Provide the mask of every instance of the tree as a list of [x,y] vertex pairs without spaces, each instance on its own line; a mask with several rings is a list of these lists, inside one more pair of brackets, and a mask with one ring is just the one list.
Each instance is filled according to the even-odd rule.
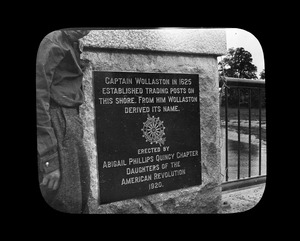
[[[224,77],[244,78],[249,79],[255,79],[259,78],[256,75],[257,68],[252,62],[252,54],[241,47],[236,49],[232,48],[229,49],[227,54],[219,63],[219,69],[220,81],[219,85],[222,86],[224,82]],[[249,102],[248,103],[249,97],[249,89],[240,88],[240,99],[238,96],[238,88],[230,88],[228,91],[228,102],[229,106],[236,107],[240,103],[241,106],[247,106]],[[251,95],[252,106],[256,108],[259,104],[259,99],[258,90],[252,90]],[[224,104],[224,98],[222,98],[221,104]],[[264,77],[264,69],[263,71],[263,76],[261,72],[261,78]],[[264,97],[264,90],[262,94]]]
[[231,48],[229,49],[227,54],[219,63],[219,70],[227,77],[243,78],[250,79],[257,79],[257,77],[255,73],[257,71],[257,67],[252,63],[252,57],[251,53],[245,50],[245,49],[241,47],[239,48],[235,48],[237,49]]

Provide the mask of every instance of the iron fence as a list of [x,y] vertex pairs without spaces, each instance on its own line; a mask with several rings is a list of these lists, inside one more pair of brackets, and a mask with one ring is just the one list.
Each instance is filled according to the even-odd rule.
[[[222,186],[222,190],[226,190],[265,182],[266,178],[266,136],[265,97],[265,80],[260,80],[233,78],[225,77],[225,85],[222,85],[223,94],[220,105],[221,111],[222,131],[226,133],[223,137],[223,142],[225,145],[223,159],[223,173],[224,177]],[[235,149],[229,148],[230,143],[235,146]],[[248,153],[246,158],[244,149],[247,149]],[[248,134],[248,143],[246,143],[245,138]],[[232,135],[236,140],[232,140]],[[253,139],[255,139],[255,144],[253,144]],[[263,163],[261,157],[264,156]],[[243,140],[240,139],[243,134]],[[257,153],[255,157],[253,153]],[[229,139],[229,132],[231,136]],[[263,122],[264,128],[262,127]],[[236,153],[231,153],[235,151]],[[262,152],[263,145],[264,147]]]

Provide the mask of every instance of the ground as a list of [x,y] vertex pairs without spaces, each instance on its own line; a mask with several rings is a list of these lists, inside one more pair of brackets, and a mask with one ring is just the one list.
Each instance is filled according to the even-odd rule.
[[231,190],[223,192],[222,193],[222,209],[221,213],[235,213],[247,211],[255,207],[256,205],[261,199],[263,195],[265,188],[265,183],[246,188]]

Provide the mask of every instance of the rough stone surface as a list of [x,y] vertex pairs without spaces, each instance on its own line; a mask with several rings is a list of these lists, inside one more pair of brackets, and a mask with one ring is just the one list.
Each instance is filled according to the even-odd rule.
[[225,31],[220,29],[177,29],[172,29],[128,30],[94,30],[82,40],[85,47],[101,48],[145,50],[155,51],[174,52],[199,54],[220,55],[225,54],[226,50]]
[[[91,163],[91,173],[92,177],[91,184],[90,213],[203,213],[218,212],[220,204],[220,173],[219,124],[217,70],[217,63],[215,58],[211,57],[190,57],[177,55],[135,54],[130,53],[90,52],[84,52],[82,58],[90,61],[87,69],[84,75],[84,81],[83,85],[85,94],[85,103],[81,108],[81,115],[84,121],[84,140]],[[142,198],[126,200],[104,205],[98,205],[98,179],[97,156],[95,134],[95,126],[92,85],[92,70],[113,71],[161,72],[170,73],[199,73],[201,132],[201,155],[203,184],[200,186],[193,187],[152,195]]]
[[[217,63],[216,56],[208,55],[189,55],[183,55],[175,51],[163,53],[157,52],[141,52],[131,51],[130,48],[137,48],[134,38],[137,36],[145,36],[139,31],[128,31],[124,39],[126,47],[121,44],[121,40],[118,32],[111,35],[107,32],[99,34],[99,32],[94,32],[85,39],[84,46],[97,47],[105,42],[106,46],[121,47],[116,45],[117,41],[126,50],[96,49],[87,48],[80,57],[87,62],[87,68],[84,73],[83,88],[85,95],[85,103],[80,107],[80,112],[84,125],[84,141],[90,162],[91,178],[91,194],[89,198],[89,212],[102,214],[107,213],[216,213],[220,211],[222,205],[221,201],[220,138],[218,80]],[[96,142],[95,135],[95,123],[94,100],[92,85],[92,74],[93,70],[104,71],[160,72],[167,73],[187,73],[199,75],[200,104],[200,123],[202,175],[202,185],[132,199],[101,205],[98,204],[99,196],[99,191]],[[150,39],[159,34],[156,30],[154,33],[147,35],[147,44],[141,44],[140,48],[146,48],[153,49]],[[176,49],[175,45],[172,48]]]

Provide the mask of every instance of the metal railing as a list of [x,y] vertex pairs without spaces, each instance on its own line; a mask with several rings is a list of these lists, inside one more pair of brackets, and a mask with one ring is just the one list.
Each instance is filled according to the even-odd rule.
[[[264,163],[262,163],[262,154],[266,157],[266,137],[264,134],[264,153],[262,151],[262,129],[266,135],[265,102],[265,80],[259,80],[235,78],[226,77],[226,86],[224,89],[224,94],[220,105],[223,123],[223,132],[225,130],[225,137],[223,134],[223,142],[225,145],[225,156],[223,156],[223,163],[225,160],[225,169],[224,178],[222,186],[222,190],[225,190],[247,186],[265,182],[266,178],[266,170],[262,171],[262,164],[266,168],[266,158],[264,159]],[[253,163],[253,148],[258,149],[258,158],[255,159],[256,173],[253,173],[252,167]],[[248,163],[246,166],[245,153],[243,153],[243,166],[241,166],[241,148],[248,149]],[[232,155],[229,145],[230,142],[237,144],[235,155]],[[229,139],[229,131],[232,137],[237,135],[237,141],[235,140]],[[252,120],[252,114],[258,114],[258,119]],[[245,138],[248,134],[248,148],[245,148],[246,143]],[[241,126],[241,110],[243,113],[243,126]],[[232,118],[232,114],[236,118],[237,116],[237,120],[229,120],[229,117]],[[253,146],[252,139],[253,137],[256,141],[256,145]],[[264,117],[264,129],[262,127],[262,117]],[[241,141],[241,135],[243,135],[243,144]],[[262,116],[262,110],[264,110],[264,116]],[[243,176],[242,178],[241,171],[243,171]],[[236,125],[232,125],[233,121]],[[248,116],[247,120],[244,118]],[[231,131],[228,130],[230,126]]]

